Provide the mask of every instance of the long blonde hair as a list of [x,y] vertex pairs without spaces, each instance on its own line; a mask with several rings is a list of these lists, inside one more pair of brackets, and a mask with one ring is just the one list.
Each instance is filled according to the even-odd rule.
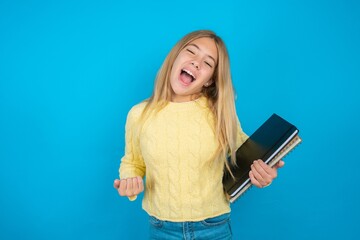
[[172,89],[170,83],[170,76],[173,64],[180,51],[185,48],[188,44],[196,39],[205,37],[213,39],[217,47],[218,53],[218,62],[215,68],[212,78],[212,84],[202,90],[202,94],[207,97],[209,106],[215,117],[215,133],[219,143],[219,147],[215,158],[223,156],[225,165],[229,170],[228,156],[231,156],[231,163],[235,164],[236,139],[237,133],[237,122],[236,111],[234,101],[234,90],[231,77],[230,68],[229,56],[225,45],[221,38],[217,36],[214,32],[207,30],[198,30],[190,33],[186,35],[174,46],[165,59],[157,75],[154,88],[153,95],[147,100],[147,104],[142,114],[141,121],[144,122],[149,113],[160,111],[171,100],[172,94]]

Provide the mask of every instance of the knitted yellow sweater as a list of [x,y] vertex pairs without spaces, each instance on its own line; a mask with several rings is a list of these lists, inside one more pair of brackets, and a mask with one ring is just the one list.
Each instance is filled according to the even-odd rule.
[[[125,154],[121,161],[120,170],[120,178],[126,178],[138,176],[144,177],[146,175],[145,191],[142,206],[147,213],[160,219],[177,222],[184,221],[198,221],[230,212],[230,208],[223,189],[222,180],[224,163],[222,159],[212,159],[218,146],[218,142],[214,133],[214,120],[213,115],[207,105],[206,97],[202,97],[194,101],[179,103],[170,102],[166,107],[146,121],[141,129],[137,123],[146,103],[141,103],[133,107],[128,114],[126,126],[126,143]],[[238,130],[238,147],[246,140],[247,136],[243,133],[239,123]]]

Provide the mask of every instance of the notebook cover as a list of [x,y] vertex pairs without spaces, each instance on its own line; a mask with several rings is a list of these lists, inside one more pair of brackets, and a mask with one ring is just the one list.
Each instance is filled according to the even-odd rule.
[[239,187],[249,180],[249,171],[251,170],[251,166],[254,160],[261,159],[268,164],[276,151],[280,151],[285,146],[281,146],[290,138],[292,139],[297,135],[298,129],[293,125],[274,113],[270,118],[263,123],[239,148],[236,153],[237,167],[232,167],[232,172],[235,177],[235,181],[232,177],[229,172],[225,171],[223,179],[223,184],[226,191],[231,197],[237,192],[239,192]]

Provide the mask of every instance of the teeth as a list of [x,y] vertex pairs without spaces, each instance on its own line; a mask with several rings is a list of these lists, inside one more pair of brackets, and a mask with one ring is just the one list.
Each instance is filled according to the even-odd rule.
[[193,73],[186,69],[184,69],[182,70],[188,74],[193,77],[194,81],[195,79],[195,75],[194,77]]

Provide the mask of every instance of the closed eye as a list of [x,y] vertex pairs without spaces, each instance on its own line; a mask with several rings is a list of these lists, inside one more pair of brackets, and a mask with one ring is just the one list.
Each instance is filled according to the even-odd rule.
[[195,53],[191,50],[189,49],[185,49],[192,54],[193,54]]
[[211,64],[206,61],[205,60],[205,64],[207,64],[211,69],[213,66]]

